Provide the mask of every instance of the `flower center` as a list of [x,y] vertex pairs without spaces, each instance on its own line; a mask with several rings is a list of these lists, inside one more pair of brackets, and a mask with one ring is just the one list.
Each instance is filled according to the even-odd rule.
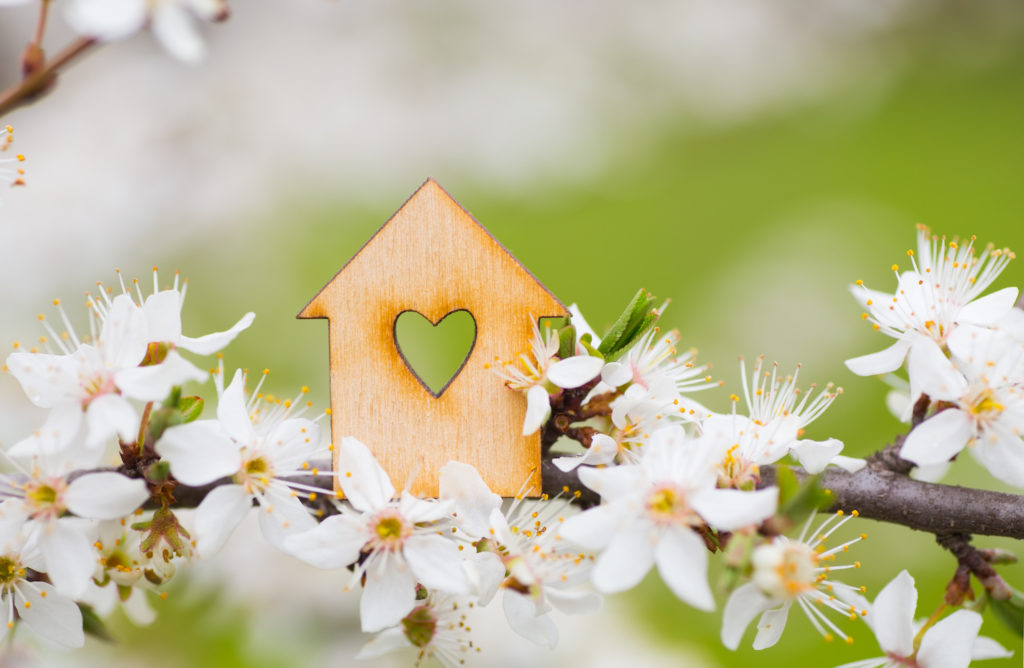
[[754,568],[754,581],[765,594],[777,599],[788,599],[793,598],[806,591],[814,588],[818,580],[817,570],[818,556],[813,549],[803,543],[773,543],[757,547],[752,557]]
[[685,490],[669,483],[657,487],[648,495],[646,505],[649,514],[656,523],[663,524],[687,524],[692,512],[688,504]]
[[118,392],[117,388],[112,375],[101,372],[83,381],[81,385],[85,395],[84,399],[82,400],[83,408],[88,406],[92,401],[101,396],[108,394],[114,394]]
[[256,491],[263,491],[270,482],[274,475],[273,468],[265,458],[261,456],[257,456],[244,461],[240,475],[236,476],[237,481],[243,485],[248,493],[252,493]]
[[438,621],[428,606],[418,606],[401,621],[405,636],[413,646],[420,648],[427,647],[435,635]]
[[26,510],[33,519],[46,519],[59,517],[66,509],[62,499],[63,493],[67,485],[60,479],[47,482],[33,480],[27,483],[24,489]]
[[400,550],[405,539],[412,533],[412,527],[406,522],[404,518],[395,511],[389,509],[380,514],[371,522],[370,527],[371,536],[370,545],[372,549]]
[[756,483],[759,479],[759,467],[751,461],[738,454],[739,444],[734,444],[727,452],[719,467],[719,485],[728,488],[734,487],[742,489]]
[[9,556],[5,555],[0,557],[0,586],[6,586],[11,584],[17,580],[24,577],[25,571],[20,562],[16,559]]
[[974,400],[969,402],[968,409],[971,415],[978,419],[990,419],[999,415],[1004,409],[1004,405],[998,402],[995,397],[992,389],[986,389],[979,394]]

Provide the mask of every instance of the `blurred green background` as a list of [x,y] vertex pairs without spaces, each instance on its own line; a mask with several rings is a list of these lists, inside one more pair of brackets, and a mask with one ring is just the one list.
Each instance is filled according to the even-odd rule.
[[[1024,12],[1017,3],[946,3],[927,8],[910,2],[910,16],[872,33],[842,84],[815,95],[797,96],[726,121],[681,98],[649,123],[633,115],[601,136],[608,158],[563,179],[543,161],[535,169],[544,177],[513,187],[460,168],[439,154],[432,175],[566,304],[576,301],[598,331],[611,321],[639,286],[672,301],[662,323],[679,328],[684,344],[695,346],[725,387],[702,401],[724,411],[729,393],[739,389],[737,357],[763,354],[789,368],[801,362],[803,383],[834,381],[846,391],[808,432],[810,438],[838,437],[851,455],[864,456],[886,444],[903,428],[884,408],[885,388],[878,380],[853,377],[842,361],[889,345],[865,324],[847,288],[856,278],[885,291],[895,284],[889,265],[904,261],[919,221],[948,236],[977,234],[979,241],[1024,250]],[[246,224],[213,227],[168,250],[146,247],[160,267],[180,267],[191,283],[185,314],[188,333],[227,327],[248,309],[258,312],[254,326],[225,352],[227,367],[270,368],[273,390],[283,395],[306,383],[320,406],[328,404],[326,323],[294,320],[295,314],[422,181],[402,177],[366,194],[358,179],[345,178],[330,188],[304,186],[302,179],[288,180]],[[338,574],[312,574],[318,603],[299,607],[290,623],[272,624],[274,603],[308,590],[292,587],[290,573],[252,573],[254,586],[269,579],[275,588],[263,608],[236,594],[225,597],[210,578],[184,583],[157,605],[162,615],[153,630],[138,635],[119,625],[124,644],[94,656],[145,657],[146,665],[253,666],[347,664],[344,652],[325,658],[322,648],[330,639],[352,634],[349,657],[358,646],[357,621],[322,602],[342,595]],[[758,653],[750,649],[751,632],[738,652],[725,651],[717,640],[720,614],[699,614],[681,603],[652,575],[637,591],[614,598],[623,634],[651,646],[665,665],[707,665],[820,666],[879,655],[872,634],[861,624],[842,623],[856,638],[854,646],[827,646],[798,611],[777,647]],[[933,611],[956,564],[928,535],[863,521],[847,530],[870,536],[850,554],[866,566],[847,579],[874,594],[905,566],[918,581],[920,616]],[[1014,659],[986,663],[994,668],[1021,664],[1021,638],[987,614],[983,631],[1017,653]],[[948,482],[999,488],[968,456],[958,461]],[[1024,284],[1024,267],[1013,262],[995,287]],[[481,665],[516,665],[513,655],[497,649]],[[1022,551],[1016,541],[977,538],[977,545]],[[1010,582],[1024,588],[1024,567],[1001,568]],[[653,73],[627,70],[614,75],[661,83]],[[553,654],[549,665],[563,665],[566,657]]]

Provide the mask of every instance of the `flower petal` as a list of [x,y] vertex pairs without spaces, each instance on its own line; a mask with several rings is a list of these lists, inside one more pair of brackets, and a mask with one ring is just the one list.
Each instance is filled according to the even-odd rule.
[[245,389],[245,376],[242,370],[238,368],[233,376],[232,381],[219,396],[217,407],[217,418],[226,435],[236,441],[241,445],[251,445],[255,437],[254,427],[246,404]]
[[399,623],[402,618],[412,610],[415,605],[415,590],[416,582],[411,570],[405,560],[401,556],[385,552],[375,554],[371,556],[365,572],[366,582],[360,605],[361,628],[365,632],[374,632]]
[[824,441],[802,440],[797,441],[791,448],[792,453],[808,473],[815,474],[822,472],[842,450],[844,446],[838,439],[831,438]]
[[655,560],[655,551],[651,541],[650,528],[642,524],[625,528],[612,536],[606,548],[597,558],[592,574],[592,580],[597,590],[603,593],[612,593],[624,591],[636,586],[650,570]]
[[747,627],[754,618],[765,611],[772,605],[772,601],[762,593],[758,586],[751,582],[737,587],[731,594],[724,608],[721,633],[721,639],[724,646],[731,650],[736,650]]
[[139,418],[133,406],[122,396],[115,394],[108,394],[97,397],[90,403],[85,413],[87,428],[86,446],[91,447],[97,447],[105,444],[107,440],[116,435],[124,442],[133,442],[137,437],[139,426]]
[[569,590],[547,587],[545,593],[548,601],[560,612],[568,614],[588,614],[598,611],[602,604],[602,597],[591,591]]
[[598,357],[578,355],[557,361],[548,368],[547,379],[556,386],[562,388],[573,388],[581,386],[598,376],[604,365],[604,360]]
[[146,0],[70,0],[66,5],[65,17],[73,30],[79,34],[96,38],[102,41],[114,41],[130,36],[142,28],[147,18]]
[[65,502],[69,510],[80,517],[100,520],[121,518],[131,513],[141,506],[151,496],[144,480],[129,478],[116,472],[108,471],[82,475],[69,484],[64,497]]
[[929,668],[966,668],[970,664],[973,647],[982,623],[982,616],[975,612],[961,609],[936,623],[933,627],[926,631],[917,654],[918,663]]
[[221,433],[215,421],[202,420],[186,424],[173,426],[165,430],[155,447],[158,453],[169,462],[172,474],[182,483],[193,486],[203,485],[237,472],[242,464],[239,446]]
[[395,491],[387,474],[381,467],[370,451],[363,443],[352,437],[343,437],[340,445],[337,463],[338,479],[347,500],[358,510],[365,512],[386,506],[394,495]]
[[503,608],[508,622],[513,631],[533,642],[553,650],[558,643],[558,632],[554,623],[547,614],[537,614],[537,608],[533,600],[527,596],[506,588],[503,598]]
[[195,338],[181,336],[178,342],[179,347],[199,355],[209,355],[222,349],[230,343],[240,333],[248,328],[252,323],[256,314],[252,312],[248,312],[233,326],[228,330],[210,334]]
[[39,545],[47,572],[53,585],[63,594],[72,597],[77,597],[85,591],[95,569],[95,557],[91,542],[76,526],[73,519],[65,518],[50,522],[39,530]]
[[14,596],[17,610],[22,619],[34,632],[42,637],[67,647],[78,648],[84,646],[84,636],[81,611],[71,599],[58,593],[55,587],[44,582],[35,582],[32,587],[23,586],[17,587],[21,596]]
[[1018,289],[1014,287],[1008,287],[974,300],[961,308],[956,319],[958,323],[967,323],[985,326],[989,326],[994,324],[1008,313],[1014,306],[1018,297]]
[[196,510],[195,517],[196,548],[201,558],[207,558],[220,550],[227,539],[242,520],[247,512],[253,508],[252,500],[241,485],[229,484],[216,487],[205,497]]
[[900,451],[900,457],[921,466],[930,466],[946,462],[963,449],[972,433],[973,424],[966,412],[955,408],[949,408],[933,416],[916,427],[908,434]]
[[154,365],[128,368],[115,373],[115,382],[125,396],[143,401],[160,401],[167,397],[173,388],[184,384],[189,381],[201,382],[206,380],[208,374],[180,356],[176,351],[171,350],[162,362]]
[[758,632],[753,643],[753,649],[758,650],[765,649],[776,644],[784,631],[788,616],[790,605],[788,601],[778,608],[773,610],[767,610],[762,614],[758,624]]
[[875,633],[881,648],[888,653],[893,653],[901,657],[908,657],[913,653],[914,625],[914,617],[917,601],[917,593],[913,579],[906,570],[902,571],[879,592],[869,612],[869,623]]
[[632,380],[633,376],[632,369],[627,365],[617,362],[612,362],[604,365],[601,371],[601,380],[613,388],[619,387]]
[[491,491],[475,468],[464,463],[451,461],[440,470],[439,485],[439,495],[441,499],[454,501],[456,506],[455,516],[456,524],[464,531],[474,538],[479,538],[485,535],[490,527],[489,518],[491,511],[501,506],[501,497]]
[[194,64],[203,60],[206,54],[206,49],[194,25],[191,17],[185,9],[176,3],[163,2],[158,4],[151,17],[151,28],[154,34],[168,52],[176,58],[184,62]]
[[846,360],[845,364],[853,373],[863,376],[885,374],[896,370],[901,366],[910,347],[909,342],[900,339],[884,350],[874,353]]
[[677,597],[699,609],[709,611],[714,609],[714,599],[707,581],[708,552],[703,540],[694,532],[688,528],[676,527],[669,530],[664,531],[655,550],[655,555],[661,577]]
[[550,414],[550,396],[543,386],[539,385],[535,385],[530,387],[526,394],[527,402],[527,407],[524,420],[522,435],[527,436],[532,434],[539,430]]
[[148,342],[164,342],[176,344],[181,337],[181,293],[177,290],[172,289],[155,292],[145,299],[142,309],[148,321]]
[[907,356],[907,371],[910,382],[910,401],[915,403],[922,393],[926,393],[934,400],[956,401],[966,393],[968,385],[962,373],[958,371],[933,340],[917,336]]
[[403,553],[409,566],[419,582],[430,589],[435,589],[451,594],[464,595],[469,593],[469,584],[461,564],[462,558],[457,546],[452,540],[439,535],[411,535],[405,542]]
[[709,489],[698,492],[691,496],[691,505],[709,525],[718,530],[733,531],[743,527],[760,524],[776,512],[778,501],[778,488],[770,487],[762,490],[752,491],[743,491],[732,489]]
[[313,529],[287,537],[283,543],[287,552],[317,568],[330,569],[342,568],[355,562],[359,557],[359,552],[366,542],[366,531],[364,522],[348,514],[330,516]]
[[412,647],[404,632],[403,627],[398,626],[385,629],[366,643],[354,657],[357,659],[375,658],[397,650]]
[[999,658],[1007,658],[1012,657],[1013,652],[1005,649],[1003,646],[993,639],[985,636],[978,636],[975,641],[972,648],[971,657],[972,660],[981,660]]

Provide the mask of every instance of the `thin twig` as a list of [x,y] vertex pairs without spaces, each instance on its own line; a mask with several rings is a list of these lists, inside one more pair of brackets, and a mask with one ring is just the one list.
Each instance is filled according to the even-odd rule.
[[95,38],[79,38],[36,71],[30,74],[0,94],[0,116],[5,115],[19,107],[31,103],[50,90],[56,80],[58,72],[64,67],[99,43]]

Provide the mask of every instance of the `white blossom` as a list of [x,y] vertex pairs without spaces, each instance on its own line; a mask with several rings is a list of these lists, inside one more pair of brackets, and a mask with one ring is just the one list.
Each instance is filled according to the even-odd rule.
[[424,501],[404,492],[398,500],[394,500],[395,491],[387,475],[364,444],[351,437],[344,437],[340,445],[337,462],[338,479],[350,507],[342,507],[340,514],[328,517],[313,529],[287,537],[284,542],[286,551],[319,568],[334,569],[354,565],[350,583],[355,583],[365,574],[366,579],[360,606],[361,625],[364,631],[373,632],[395,625],[415,607],[417,583],[434,590],[457,595],[467,594],[469,589],[458,547],[448,532],[439,531],[438,521],[448,516],[453,503]]
[[225,19],[229,12],[227,0],[68,0],[65,15],[70,25],[79,34],[105,41],[114,41],[126,38],[146,27],[150,28],[166,50],[175,57],[183,61],[193,63],[201,61],[206,56],[206,49],[193,23],[196,18],[208,21],[217,21]]
[[317,524],[296,495],[331,493],[288,479],[311,473],[309,463],[318,453],[327,454],[321,447],[319,426],[313,421],[300,416],[309,406],[302,402],[302,394],[294,400],[281,400],[261,395],[258,385],[247,400],[245,390],[245,375],[238,369],[227,389],[223,388],[223,373],[221,369],[215,376],[219,397],[216,420],[201,420],[168,428],[156,444],[156,450],[169,464],[173,475],[184,484],[202,485],[230,475],[232,483],[218,486],[205,497],[197,509],[195,523],[197,550],[200,556],[207,557],[218,551],[255,502],[260,506],[259,521],[265,537],[282,550],[286,535],[311,529]]
[[717,476],[715,465],[724,453],[717,442],[689,438],[681,426],[673,425],[656,431],[645,446],[639,463],[599,469],[585,468],[579,472],[580,481],[601,495],[602,504],[566,521],[559,529],[560,535],[590,550],[600,551],[591,577],[597,590],[608,593],[626,590],[638,584],[655,563],[668,587],[681,599],[699,609],[710,610],[715,606],[706,576],[708,548],[699,532],[707,528],[730,531],[757,524],[772,516],[776,509],[778,490],[774,488],[751,492],[716,488]]
[[897,264],[892,267],[898,279],[897,291],[891,295],[866,288],[861,280],[851,289],[866,310],[862,318],[871,322],[875,329],[897,340],[888,348],[879,352],[848,360],[846,365],[857,375],[884,374],[898,369],[911,350],[929,341],[943,348],[947,339],[960,324],[991,326],[997,323],[1012,309],[1018,294],[1017,288],[1006,288],[985,296],[981,296],[1015,255],[1010,250],[987,247],[977,256],[973,237],[965,244],[932,236],[926,226],[918,226],[918,252],[907,251],[914,269],[900,274]]
[[835,565],[836,556],[845,553],[849,546],[865,538],[864,534],[834,547],[826,548],[825,543],[829,537],[856,514],[844,516],[841,511],[811,531],[814,515],[810,516],[797,540],[778,536],[755,548],[752,557],[753,572],[751,581],[736,588],[729,597],[724,610],[721,634],[722,643],[730,649],[736,649],[748,624],[759,615],[758,632],[753,643],[754,649],[764,649],[777,643],[785,628],[789,611],[794,603],[801,608],[817,631],[829,641],[837,635],[849,643],[853,641],[821,609],[829,609],[854,619],[867,614],[864,608],[841,603],[836,597],[844,591],[864,591],[831,579],[835,571],[860,567],[860,563]]
[[966,668],[972,660],[1009,657],[1013,656],[993,639],[978,636],[983,617],[975,612],[961,609],[935,623],[920,635],[922,625],[914,621],[917,602],[917,593],[913,578],[905,569],[880,591],[872,605],[858,596],[845,595],[855,606],[866,608],[865,620],[872,629],[885,656],[845,664],[839,668],[900,668],[904,666],[919,668]]
[[432,592],[407,615],[403,618],[401,624],[385,629],[364,645],[355,658],[360,659],[377,657],[390,652],[411,648],[416,650],[416,663],[433,657],[447,668],[458,668],[466,664],[469,659],[481,650],[472,640],[469,613],[475,606],[471,599]]

